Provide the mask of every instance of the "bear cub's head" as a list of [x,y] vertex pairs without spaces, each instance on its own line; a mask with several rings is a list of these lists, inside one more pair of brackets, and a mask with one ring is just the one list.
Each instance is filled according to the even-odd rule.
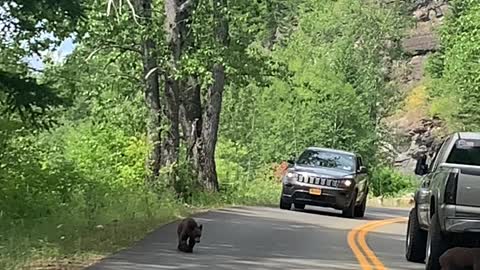
[[200,225],[196,227],[195,228],[192,232],[192,239],[193,237],[196,243],[200,243],[200,239],[202,235],[203,224]]

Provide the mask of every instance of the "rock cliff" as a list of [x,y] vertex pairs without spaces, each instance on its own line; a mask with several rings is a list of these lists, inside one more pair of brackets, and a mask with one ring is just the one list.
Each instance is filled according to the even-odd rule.
[[[408,174],[413,174],[416,163],[416,159],[425,154],[429,155],[434,151],[443,133],[443,125],[439,119],[432,119],[428,117],[427,109],[421,107],[422,101],[416,103],[413,102],[412,108],[405,110],[391,118],[384,120],[385,125],[392,131],[393,143],[384,143],[383,149],[390,157],[390,161],[401,171]],[[422,90],[421,86],[424,75],[424,69],[427,56],[440,48],[439,40],[435,33],[436,28],[441,24],[448,9],[448,1],[444,0],[413,0],[410,11],[415,20],[415,26],[410,29],[402,43],[405,52],[410,56],[407,65],[409,71],[403,83],[403,89],[407,89],[407,95],[415,95],[416,99],[426,99],[425,94],[422,95]],[[419,93],[412,93],[416,91]]]

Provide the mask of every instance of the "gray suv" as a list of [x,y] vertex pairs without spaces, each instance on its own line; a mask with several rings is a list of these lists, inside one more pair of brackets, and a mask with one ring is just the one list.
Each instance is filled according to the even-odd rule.
[[480,247],[480,133],[461,132],[452,134],[445,139],[430,161],[428,166],[426,156],[418,161],[415,173],[422,176],[420,186],[415,195],[415,207],[410,211],[406,240],[406,257],[408,261],[419,262],[426,261],[426,269],[440,270],[439,257],[448,249],[456,246],[475,247]]
[[367,175],[367,170],[362,161],[360,156],[351,152],[325,148],[310,147],[305,150],[296,161],[293,160],[289,161],[289,166],[282,180],[283,184],[280,205],[280,209],[291,209],[292,202],[296,208],[302,209],[307,205],[311,205],[329,207],[342,211],[345,217],[363,217],[365,213],[368,190]]

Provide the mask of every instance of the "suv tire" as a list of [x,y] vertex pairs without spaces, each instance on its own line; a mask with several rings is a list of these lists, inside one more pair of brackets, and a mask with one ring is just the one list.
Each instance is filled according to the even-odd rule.
[[434,214],[431,219],[431,224],[429,229],[427,238],[426,257],[426,270],[441,270],[441,265],[440,267],[439,259],[442,254],[449,249],[450,244],[447,238],[441,230],[438,215]]
[[354,212],[354,216],[359,218],[363,218],[365,214],[366,210],[367,199],[367,195],[366,194],[360,205],[355,206]]
[[342,215],[345,217],[350,218],[354,218],[355,216],[355,207],[357,196],[357,191],[354,191],[352,195],[352,197],[348,207],[342,210]]
[[290,210],[291,208],[291,203],[286,201],[282,198],[280,200],[280,209],[286,210]]
[[410,212],[408,221],[406,239],[406,247],[405,245],[406,253],[406,259],[411,262],[422,263],[425,261],[426,254],[427,236],[427,232],[421,229],[420,226],[417,214],[417,209],[413,208]]

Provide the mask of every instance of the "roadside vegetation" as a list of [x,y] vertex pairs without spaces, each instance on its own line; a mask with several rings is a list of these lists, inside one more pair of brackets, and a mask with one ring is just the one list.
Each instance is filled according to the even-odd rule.
[[[397,172],[383,161],[378,145],[383,136],[380,120],[391,114],[399,94],[393,72],[396,61],[404,58],[399,42],[409,23],[408,12],[401,2],[387,5],[373,1],[319,0],[226,1],[128,0],[43,0],[41,5],[31,5],[30,1],[0,1],[0,18],[7,27],[0,41],[0,213],[0,269],[17,269],[23,265],[62,260],[86,262],[129,245],[160,224],[201,209],[231,205],[277,205],[280,194],[279,166],[282,161],[312,145],[352,150],[362,154],[371,169],[371,191],[374,196],[393,196],[410,191],[417,183]],[[432,84],[427,93],[434,99],[431,108],[461,108],[462,111],[436,110],[448,123],[477,116],[478,64],[478,14],[480,2],[473,1],[454,1],[459,7],[442,30],[443,51],[431,60]],[[73,35],[75,43],[74,51],[63,60],[43,53],[44,67],[32,68],[25,59],[58,43],[44,33],[51,33],[60,41]],[[450,100],[461,100],[462,106],[452,106]],[[462,127],[470,128],[471,121],[461,120]],[[169,8],[179,3],[180,8],[173,10]]]
[[428,86],[431,103],[430,113],[443,119],[450,131],[477,131],[480,127],[480,109],[478,105],[480,101],[480,83],[478,79],[480,75],[480,36],[478,32],[480,25],[480,1],[475,0],[460,1],[456,0],[451,3],[451,11],[446,21],[439,32],[442,46],[441,51],[431,56],[427,67],[430,79]]

